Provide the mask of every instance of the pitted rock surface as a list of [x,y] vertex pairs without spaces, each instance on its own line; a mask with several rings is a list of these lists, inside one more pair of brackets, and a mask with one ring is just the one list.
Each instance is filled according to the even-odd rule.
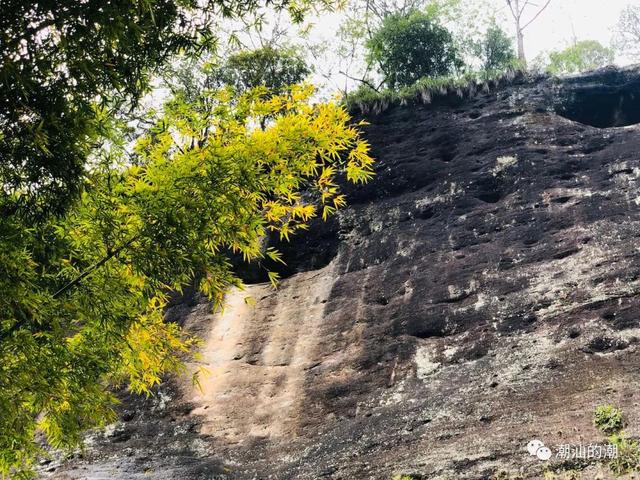
[[375,179],[365,186],[346,186],[350,206],[329,224],[316,223],[311,231],[284,248],[287,257],[286,278],[276,292],[263,283],[251,283],[244,292],[230,292],[225,312],[213,314],[209,305],[197,296],[173,306],[167,314],[203,337],[202,356],[190,368],[206,367],[199,390],[186,379],[172,379],[149,400],[123,396],[120,421],[106,432],[93,434],[85,452],[61,464],[43,465],[43,479],[389,479],[397,473],[424,479],[490,479],[505,471],[515,478],[542,478],[545,467],[583,470],[584,478],[609,478],[606,468],[593,462],[540,461],[526,452],[527,442],[538,438],[553,450],[560,444],[604,443],[605,439],[592,424],[594,407],[611,402],[624,410],[628,436],[640,436],[640,126],[640,71],[609,69],[566,79],[519,79],[490,91],[465,98],[445,95],[430,105],[394,106],[369,118],[365,132],[377,161]]

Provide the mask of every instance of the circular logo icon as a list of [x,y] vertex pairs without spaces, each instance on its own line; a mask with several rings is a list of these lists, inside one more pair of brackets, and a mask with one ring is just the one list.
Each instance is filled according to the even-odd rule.
[[550,459],[552,455],[552,454],[551,450],[547,447],[545,446],[541,446],[543,447],[538,448],[536,452],[536,456],[541,460],[546,461]]
[[540,440],[534,439],[528,443],[526,448],[527,448],[528,453],[532,456],[536,456],[536,453],[538,449],[544,446],[543,442],[540,441]]

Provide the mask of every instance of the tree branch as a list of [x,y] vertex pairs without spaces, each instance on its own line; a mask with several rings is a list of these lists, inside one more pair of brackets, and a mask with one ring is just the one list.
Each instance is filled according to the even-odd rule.
[[527,6],[532,5],[532,4],[529,0],[525,0],[522,5],[522,7],[519,11],[518,14],[519,18],[523,16],[522,15],[524,12]]
[[338,73],[343,75],[347,78],[361,83],[368,86],[374,90],[379,92],[379,88],[376,87],[368,81],[364,79],[353,77],[349,75],[345,72],[343,71],[339,71]]
[[511,11],[513,17],[516,21],[518,18],[518,17],[515,12],[512,5],[511,0],[506,0],[507,3]]
[[543,7],[538,11],[534,17],[521,28],[521,32],[522,31],[539,17],[542,12],[546,9],[551,2],[551,0],[547,0],[547,1]]

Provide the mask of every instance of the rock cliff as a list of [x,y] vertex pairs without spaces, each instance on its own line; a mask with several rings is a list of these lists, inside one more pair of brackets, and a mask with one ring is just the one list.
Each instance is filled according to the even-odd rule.
[[[604,443],[593,424],[593,410],[599,404],[614,403],[625,411],[628,435],[640,436],[640,127],[640,69],[609,69],[567,79],[523,78],[470,95],[443,94],[429,104],[396,105],[369,116],[366,134],[377,160],[377,178],[363,187],[348,187],[349,207],[328,224],[317,223],[311,231],[284,248],[288,262],[282,285],[276,292],[264,283],[251,283],[244,292],[230,292],[226,311],[217,315],[197,296],[186,298],[167,312],[203,338],[201,358],[190,366],[207,368],[200,390],[184,379],[172,379],[149,400],[123,396],[120,422],[90,437],[86,451],[63,463],[42,465],[43,479],[387,479],[398,473],[422,479],[489,479],[508,471],[506,478],[541,478],[546,468],[581,470],[585,478],[607,478],[606,468],[593,461],[538,460],[524,449],[531,438],[539,439],[555,451],[560,444]],[[260,282],[260,277],[247,272],[247,281]]]

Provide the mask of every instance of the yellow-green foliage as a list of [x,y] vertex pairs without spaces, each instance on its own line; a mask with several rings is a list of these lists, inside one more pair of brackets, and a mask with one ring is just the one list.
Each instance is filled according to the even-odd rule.
[[617,476],[624,475],[631,472],[636,472],[640,471],[640,446],[638,442],[626,438],[625,434],[622,430],[624,423],[623,414],[621,410],[611,405],[601,405],[595,408],[594,417],[594,425],[602,432],[609,435],[609,443],[617,447],[617,456],[609,461],[609,466],[612,472]]
[[544,480],[582,480],[582,474],[575,470],[567,470],[556,472],[548,470],[543,472]]
[[640,445],[635,441],[625,438],[624,433],[621,432],[612,434],[609,438],[610,443],[617,446],[617,457],[610,461],[609,466],[612,472],[617,476],[626,474],[630,472],[636,472],[640,471]]
[[14,216],[0,217],[0,478],[28,470],[38,450],[34,437],[39,428],[53,447],[75,446],[83,430],[112,420],[115,400],[108,386],[124,384],[135,392],[148,394],[167,372],[181,372],[183,358],[198,343],[175,324],[162,321],[168,293],[195,281],[217,306],[230,286],[241,284],[233,272],[226,252],[236,252],[248,260],[268,256],[280,258],[275,250],[261,251],[261,240],[269,230],[285,238],[305,228],[313,216],[329,216],[346,203],[335,181],[340,174],[353,182],[365,182],[373,175],[369,146],[360,136],[344,108],[336,104],[312,104],[313,87],[297,85],[283,95],[271,96],[263,88],[236,98],[229,90],[205,92],[189,105],[179,96],[169,102],[154,126],[137,141],[134,158],[115,129],[108,132],[110,140],[96,160],[84,193],[67,215],[30,228]]

